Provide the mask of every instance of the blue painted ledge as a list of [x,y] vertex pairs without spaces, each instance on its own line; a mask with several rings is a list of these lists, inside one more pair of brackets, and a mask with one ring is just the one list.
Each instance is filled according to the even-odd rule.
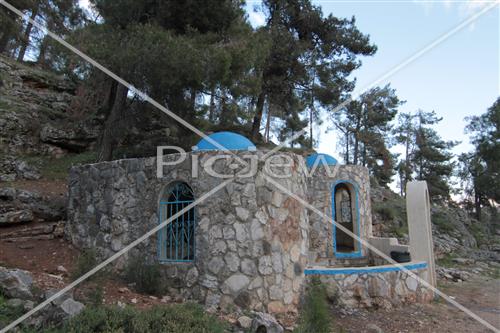
[[359,267],[340,267],[338,268],[316,267],[305,269],[305,275],[334,275],[365,274],[383,273],[387,272],[402,271],[403,267],[409,270],[419,270],[427,268],[427,262],[410,262],[408,263],[401,264],[402,268],[394,265],[373,266]]

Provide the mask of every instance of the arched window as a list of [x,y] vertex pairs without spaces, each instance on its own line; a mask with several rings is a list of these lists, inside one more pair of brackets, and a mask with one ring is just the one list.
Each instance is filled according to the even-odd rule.
[[[359,237],[360,233],[358,199],[357,186],[349,181],[340,181],[335,183],[332,190],[332,208],[333,218],[336,223]],[[360,247],[361,248],[359,241],[354,238],[349,234],[338,228],[334,223],[333,228],[333,241],[335,256],[341,258],[357,257],[361,255]]]
[[[195,248],[195,225],[196,220],[194,207],[179,215],[174,219],[164,228],[160,230],[158,238],[158,255],[160,262],[177,261],[190,261],[194,260]],[[191,188],[185,182],[177,182],[166,188],[160,200],[159,211],[159,223],[166,221],[191,204],[194,200],[194,196]]]

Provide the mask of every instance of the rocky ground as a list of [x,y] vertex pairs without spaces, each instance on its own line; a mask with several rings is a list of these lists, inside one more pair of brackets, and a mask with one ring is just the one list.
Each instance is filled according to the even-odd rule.
[[[340,332],[372,333],[389,332],[399,333],[412,332],[426,333],[445,332],[455,333],[459,332],[476,333],[489,332],[487,328],[463,312],[441,299],[431,304],[416,304],[391,310],[359,311],[347,314],[343,311],[335,310],[336,324]],[[476,314],[496,327],[500,327],[500,280],[482,276],[475,275],[468,281],[459,283],[441,281],[439,289]]]

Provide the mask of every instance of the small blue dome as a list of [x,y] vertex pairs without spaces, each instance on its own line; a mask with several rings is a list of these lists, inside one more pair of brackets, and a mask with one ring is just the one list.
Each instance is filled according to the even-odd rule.
[[[327,154],[324,154],[321,153],[317,154],[313,154],[309,155],[306,159],[306,163],[307,167],[311,168],[312,167],[317,163],[319,164],[317,165],[336,165],[338,162],[335,158]],[[318,162],[316,161],[319,160]]]
[[[228,150],[256,150],[255,146],[250,140],[243,136],[232,132],[218,132],[207,136]],[[196,151],[211,150],[224,150],[217,146],[203,137],[197,144],[194,150]]]

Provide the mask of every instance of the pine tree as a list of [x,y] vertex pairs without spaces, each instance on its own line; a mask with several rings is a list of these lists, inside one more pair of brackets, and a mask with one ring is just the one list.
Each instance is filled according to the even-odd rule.
[[[218,94],[220,113],[230,122],[239,116],[234,97],[239,98],[235,83],[245,81],[244,77],[251,69],[252,56],[247,58],[242,54],[254,46],[248,44],[255,39],[247,37],[253,32],[244,18],[242,4],[224,0],[202,2],[192,1],[183,2],[139,1],[129,1],[94,0],[93,4],[103,18],[102,22],[90,24],[73,35],[73,40],[84,50],[114,72],[147,93],[156,100],[167,105],[175,113],[191,123],[196,123],[205,109],[199,105],[204,95],[209,93]],[[112,158],[113,149],[119,142],[120,132],[124,125],[118,126],[120,119],[128,118],[122,114],[127,108],[128,91],[113,83],[109,86],[111,103],[104,103],[107,109],[106,124],[101,139],[99,160],[108,160]],[[180,135],[188,134],[187,130],[183,129]],[[85,63],[79,66],[84,69]],[[214,106],[212,110],[215,117]]]
[[403,157],[395,167],[399,177],[400,195],[404,196],[406,191],[406,184],[413,179],[413,167],[412,163],[415,150],[416,124],[415,121],[416,115],[409,113],[399,113],[397,120],[397,124],[393,130],[393,135],[397,144],[401,144],[404,148],[404,153]]
[[415,144],[415,149],[412,161],[415,179],[420,180],[425,180],[428,185],[430,198],[434,201],[442,202],[450,199],[450,178],[453,174],[455,163],[452,161],[453,155],[450,150],[459,143],[451,141],[444,141],[432,127],[443,119],[438,117],[434,111],[430,112],[419,110],[416,115]]
[[[279,136],[284,138],[304,128],[308,121],[320,119],[316,116],[318,106],[338,104],[342,97],[353,88],[352,82],[347,79],[348,75],[361,64],[356,59],[356,55],[371,55],[376,51],[376,47],[370,44],[368,37],[360,33],[355,24],[355,20],[339,19],[333,16],[324,17],[320,8],[312,5],[309,0],[265,0],[262,5],[267,15],[267,23],[261,30],[268,36],[271,46],[266,58],[258,71],[261,75],[261,87],[256,99],[255,110],[252,127],[252,139],[258,140],[263,116],[267,105],[267,117],[278,117],[285,126]],[[301,114],[308,109],[310,115],[302,118]],[[309,137],[310,145],[313,139]],[[295,126],[287,129],[286,126]]]
[[465,118],[470,122],[466,128],[466,132],[472,134],[471,142],[474,146],[474,151],[469,153],[462,154],[460,158],[460,176],[463,181],[464,188],[466,195],[473,198],[473,203],[477,218],[481,220],[481,208],[485,206],[491,206],[493,202],[500,203],[500,99],[499,97],[484,115]]
[[397,114],[398,107],[403,103],[396,95],[395,90],[388,85],[382,88],[378,87],[374,88],[360,96],[359,99],[351,102],[339,112],[332,115],[332,120],[335,126],[342,134],[345,149],[346,163],[350,163],[360,165],[367,166],[373,176],[377,178],[380,184],[386,185],[391,182],[391,179],[394,174],[394,165],[395,157],[389,150],[392,143],[389,135],[392,129],[391,122]]

